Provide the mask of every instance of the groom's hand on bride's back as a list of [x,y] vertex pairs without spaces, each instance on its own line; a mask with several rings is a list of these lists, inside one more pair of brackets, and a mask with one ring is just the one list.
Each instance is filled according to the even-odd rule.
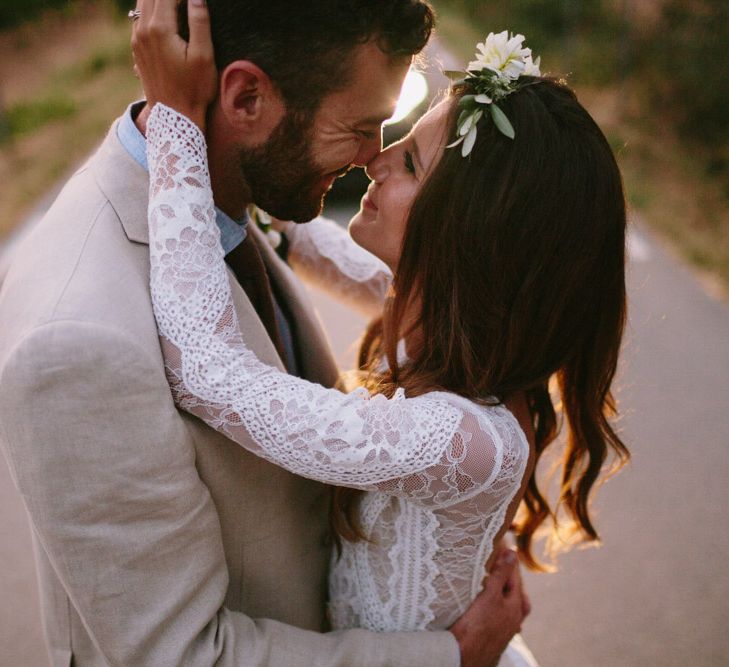
[[530,611],[530,605],[527,597],[523,590],[517,557],[513,551],[504,549],[499,555],[485,581],[484,588],[468,609],[449,629],[456,636],[461,652],[461,667],[495,667],[501,655],[511,639],[521,628],[521,624]]

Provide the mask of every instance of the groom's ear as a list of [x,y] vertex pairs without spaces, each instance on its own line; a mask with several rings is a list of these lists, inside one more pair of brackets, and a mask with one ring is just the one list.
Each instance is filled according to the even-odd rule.
[[219,98],[221,110],[227,122],[234,130],[242,142],[251,146],[262,144],[278,124],[285,113],[285,104],[278,90],[267,74],[252,62],[241,60],[230,64],[221,72]]

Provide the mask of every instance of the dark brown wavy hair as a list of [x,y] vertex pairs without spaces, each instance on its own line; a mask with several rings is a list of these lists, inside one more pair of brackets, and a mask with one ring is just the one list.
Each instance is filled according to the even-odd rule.
[[[410,211],[393,290],[382,317],[370,324],[359,353],[364,383],[370,390],[392,395],[396,387],[404,387],[409,397],[440,389],[478,401],[494,396],[500,402],[517,393],[525,394],[533,422],[537,464],[564,424],[567,430],[559,496],[553,509],[538,486],[536,470],[531,474],[514,528],[520,554],[529,568],[542,569],[532,552],[534,532],[549,518],[554,532],[562,527],[565,512],[577,536],[588,543],[600,539],[588,512],[590,493],[611,452],[617,469],[630,455],[608,420],[617,414],[611,391],[626,317],[624,262],[626,215],[621,176],[606,137],[564,82],[551,79],[523,77],[527,86],[499,103],[517,131],[514,141],[501,135],[490,120],[481,120],[476,143],[469,159],[461,157],[460,148],[447,149],[419,191]],[[355,516],[359,491],[338,488],[333,495],[332,524],[337,536],[351,541],[364,538]],[[409,334],[404,319],[409,303],[423,304],[414,326],[422,343],[409,350],[409,361],[400,367],[396,357],[397,340]],[[449,117],[449,137],[455,136],[457,101],[462,91],[453,91]],[[558,420],[550,391],[550,380],[559,394],[562,419]],[[382,359],[386,357],[390,370],[378,374]]]

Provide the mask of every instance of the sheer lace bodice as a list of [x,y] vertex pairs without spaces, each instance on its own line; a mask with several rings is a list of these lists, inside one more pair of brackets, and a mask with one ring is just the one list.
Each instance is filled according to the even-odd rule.
[[[260,362],[242,339],[215,219],[204,138],[196,126],[172,110],[156,104],[148,123],[148,153],[150,169],[149,217],[152,300],[169,379],[176,403],[252,452],[292,472],[324,482],[367,490],[360,509],[362,524],[371,541],[345,545],[341,560],[334,560],[329,586],[333,627],[365,627],[380,630],[443,628],[451,624],[478,592],[492,544],[523,478],[529,447],[514,417],[503,406],[484,406],[441,391],[408,399],[401,389],[391,398],[370,395],[362,388],[348,394],[292,377]],[[385,275],[370,258],[361,256],[369,271],[351,268],[358,263],[339,263],[341,256],[357,257],[348,251],[327,253],[325,237],[315,232],[292,243],[302,263],[324,256],[332,271],[351,284],[369,284],[369,294],[385,294]],[[303,252],[306,241],[320,250]]]

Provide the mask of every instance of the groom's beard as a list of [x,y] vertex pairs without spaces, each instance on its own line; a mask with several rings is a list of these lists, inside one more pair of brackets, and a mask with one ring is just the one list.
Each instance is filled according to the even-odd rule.
[[[306,223],[321,213],[324,197],[328,189],[321,184],[327,175],[315,163],[310,152],[311,141],[313,134],[313,122],[308,119],[302,119],[289,112],[282,120],[264,145],[242,151],[239,155],[240,167],[250,189],[253,202],[260,208],[276,218]],[[340,173],[349,170],[347,165]]]

